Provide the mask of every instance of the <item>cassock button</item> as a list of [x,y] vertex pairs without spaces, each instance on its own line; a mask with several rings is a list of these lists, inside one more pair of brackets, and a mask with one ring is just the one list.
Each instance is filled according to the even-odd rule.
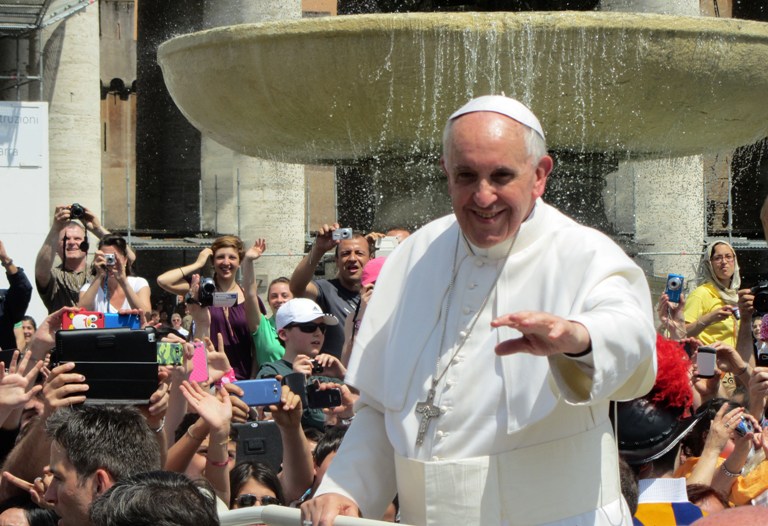
[[481,267],[485,264],[484,263],[482,260],[478,259],[475,260],[475,264],[477,267]]
[[431,457],[431,460],[436,462],[437,461],[441,460],[440,459],[438,456],[435,456]]
[[455,385],[455,381],[453,380],[446,380],[446,382],[445,384],[447,388],[450,388],[454,386]]
[[449,409],[448,408],[447,406],[440,406],[441,415],[447,413]]
[[443,438],[444,435],[443,431],[439,430],[437,431],[436,432],[436,436],[439,438]]
[[473,311],[469,308],[471,307],[464,307],[463,309],[463,313],[466,315],[470,314]]
[[460,331],[458,334],[458,335],[462,340],[467,338],[468,334],[466,331]]
[[468,285],[468,288],[471,290],[477,287],[477,283],[473,282]]

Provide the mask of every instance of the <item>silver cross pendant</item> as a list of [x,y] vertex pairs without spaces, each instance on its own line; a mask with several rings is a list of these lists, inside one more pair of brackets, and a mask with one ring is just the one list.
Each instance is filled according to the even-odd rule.
[[436,418],[440,415],[440,410],[434,403],[435,391],[434,387],[429,390],[426,400],[423,402],[418,402],[416,406],[415,412],[421,415],[421,419],[416,440],[416,445],[418,446],[423,444],[424,438],[431,419]]

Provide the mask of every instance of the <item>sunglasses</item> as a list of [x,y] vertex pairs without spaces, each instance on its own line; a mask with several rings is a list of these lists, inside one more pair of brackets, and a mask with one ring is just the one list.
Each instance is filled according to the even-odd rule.
[[261,506],[274,505],[280,505],[279,500],[275,497],[266,495],[261,497],[251,494],[242,494],[235,499],[235,503],[240,507],[250,507],[256,505],[258,502]]
[[301,332],[310,334],[315,332],[319,328],[322,334],[324,334],[326,330],[326,325],[312,322],[305,323],[301,323],[289,324],[284,328],[288,329],[293,328],[298,328]]

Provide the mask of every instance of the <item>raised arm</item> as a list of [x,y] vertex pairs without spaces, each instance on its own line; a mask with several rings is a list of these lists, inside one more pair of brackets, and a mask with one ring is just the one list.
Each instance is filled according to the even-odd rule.
[[299,262],[290,279],[290,289],[294,297],[302,297],[316,300],[318,296],[318,291],[312,280],[314,273],[316,267],[325,253],[335,247],[339,242],[332,239],[332,232],[340,227],[337,222],[332,225],[323,225],[318,231],[316,239],[310,250],[304,258]]
[[50,283],[51,277],[51,272],[58,250],[60,242],[61,232],[70,220],[70,211],[68,206],[60,205],[55,208],[53,224],[43,244],[38,252],[35,264],[35,278],[37,285],[40,289],[46,289]]
[[260,324],[261,312],[259,307],[258,286],[253,267],[254,262],[259,259],[266,249],[266,243],[264,239],[257,239],[252,247],[245,253],[241,269],[243,280],[243,286],[245,290],[245,301],[246,315],[250,332],[252,333],[258,330]]
[[2,241],[0,241],[0,264],[6,270],[8,281],[10,286],[7,292],[5,300],[5,315],[14,323],[19,322],[26,312],[32,295],[32,286],[23,270],[19,269],[15,264],[13,260],[7,253]]
[[213,254],[211,248],[205,248],[199,254],[197,260],[193,263],[185,266],[172,269],[158,276],[157,281],[158,285],[165,290],[173,294],[180,295],[185,295],[190,289],[190,285],[187,281],[188,277],[204,268],[204,267]]

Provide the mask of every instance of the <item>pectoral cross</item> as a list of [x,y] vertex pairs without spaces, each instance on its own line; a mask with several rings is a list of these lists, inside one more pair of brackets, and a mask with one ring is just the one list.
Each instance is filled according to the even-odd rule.
[[421,415],[421,419],[416,440],[416,445],[422,445],[424,440],[425,435],[431,419],[440,416],[440,409],[434,404],[435,390],[433,386],[428,392],[427,399],[423,402],[418,402],[416,406],[415,412]]

